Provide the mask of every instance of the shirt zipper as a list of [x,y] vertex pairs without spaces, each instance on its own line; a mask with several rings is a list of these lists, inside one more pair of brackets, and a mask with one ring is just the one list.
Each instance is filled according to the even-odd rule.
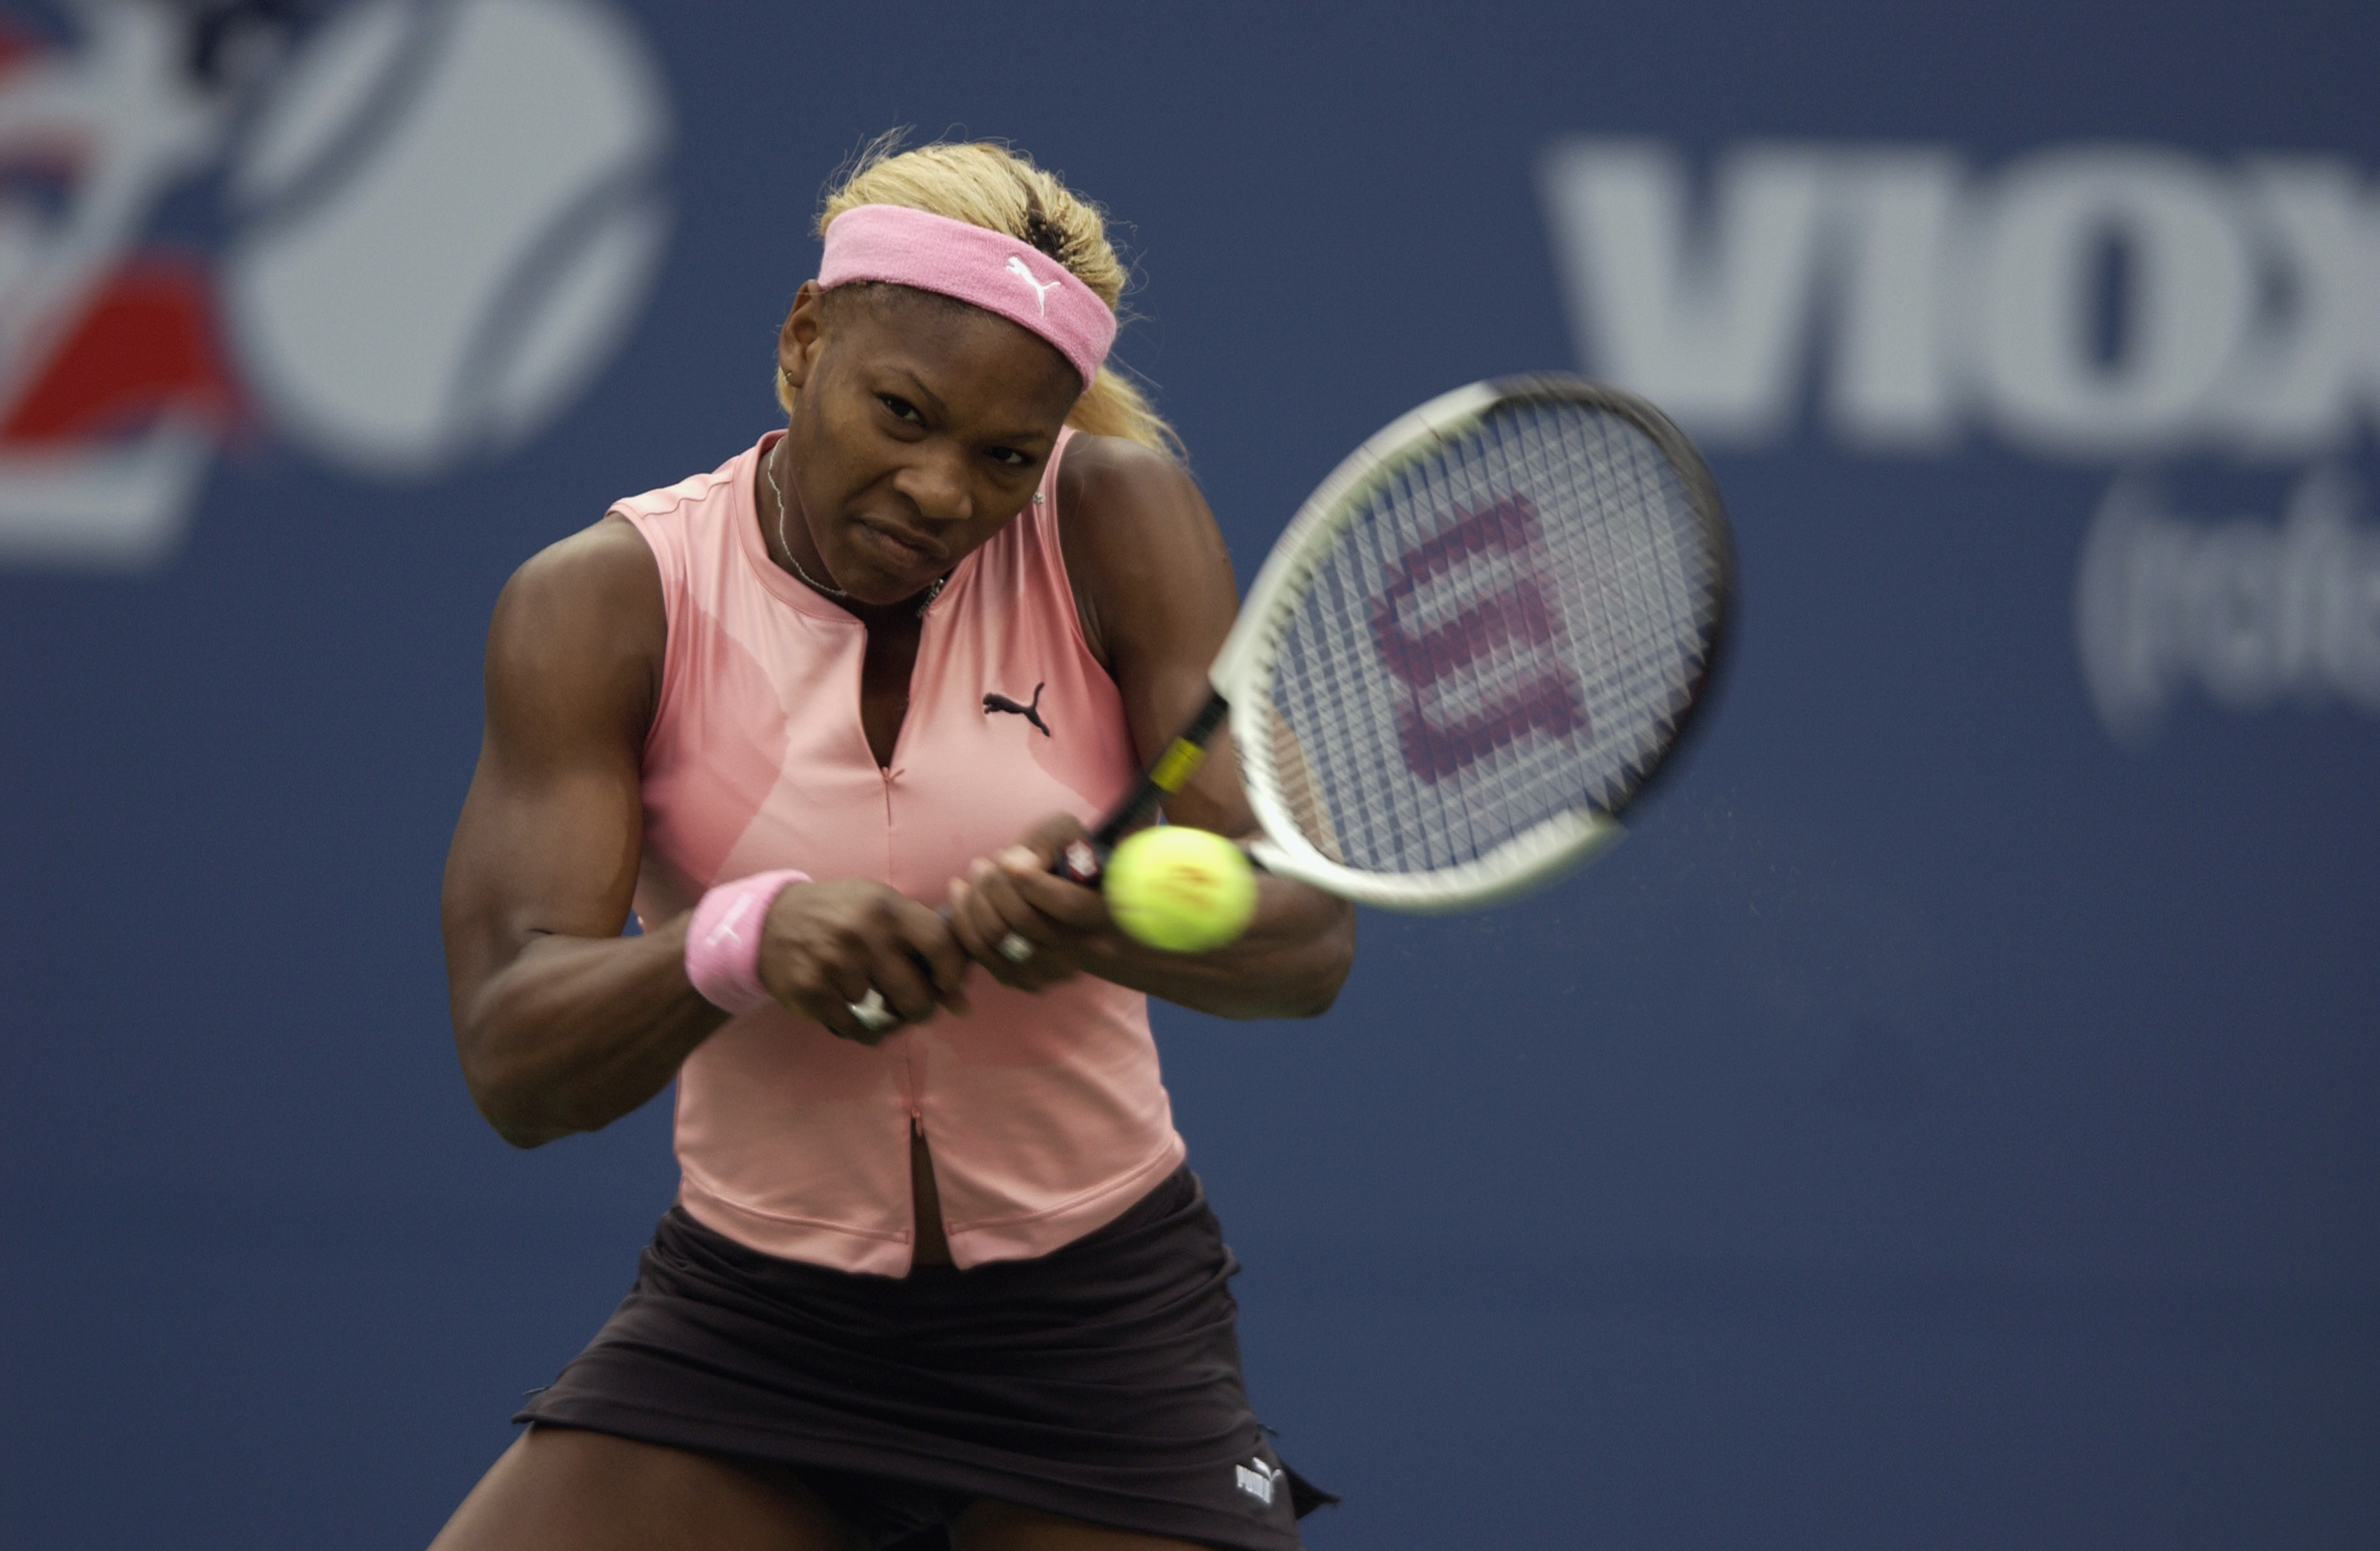
[[[925,1142],[921,1096],[914,1057],[905,1053],[903,1062],[906,1080],[908,1117],[913,1143]],[[917,1216],[917,1184],[913,1179],[909,1184],[913,1215],[911,1236],[912,1264],[924,1238],[923,1224]],[[916,1153],[913,1145],[911,1158],[914,1166]]]

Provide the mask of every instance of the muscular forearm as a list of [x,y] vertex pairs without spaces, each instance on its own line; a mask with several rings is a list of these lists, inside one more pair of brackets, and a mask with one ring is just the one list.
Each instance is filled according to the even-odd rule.
[[638,1107],[665,1087],[687,1056],[727,1018],[688,986],[683,965],[686,918],[638,937],[593,939],[550,934],[538,936],[455,1010],[457,1043],[468,1084],[477,1105],[504,1138],[518,1146],[535,1146],[574,1132],[596,1130]]
[[1347,904],[1305,885],[1266,875],[1260,877],[1257,910],[1248,931],[1232,944],[1204,954],[1187,955],[1153,950],[1115,932],[1096,971],[1101,977],[1193,1009],[1235,1019],[1316,1017],[1330,1006],[1352,966],[1354,942],[1354,911]]

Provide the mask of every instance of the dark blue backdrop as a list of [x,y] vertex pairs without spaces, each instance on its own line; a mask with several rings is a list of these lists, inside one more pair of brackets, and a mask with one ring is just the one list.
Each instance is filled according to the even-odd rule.
[[[1475,919],[1367,919],[1354,980],[1318,1024],[1236,1026],[1164,1010],[1158,1024],[1182,1124],[1239,1253],[1251,1385],[1290,1458],[1349,1499],[1310,1528],[1314,1546],[2359,1547],[2380,1537],[2380,1047],[2376,1047],[2380,723],[2339,697],[2235,712],[2186,690],[2145,744],[2103,731],[2076,657],[2073,596],[2086,528],[2120,468],[2147,470],[2180,512],[2276,516],[2310,458],[2240,459],[2187,435],[2128,455],[2046,457],[1973,421],[1925,453],[1864,454],[1803,409],[1766,443],[1713,442],[1740,533],[1746,598],[1734,676],[1694,757],[1609,859],[1536,900]],[[629,6],[667,70],[676,224],[656,296],[589,394],[518,451],[423,483],[366,480],[261,434],[218,461],[179,551],[143,574],[0,571],[6,1085],[0,1085],[0,1527],[29,1546],[421,1545],[507,1438],[508,1410],[578,1347],[621,1292],[673,1182],[664,1106],[530,1154],[507,1151],[472,1113],[453,1063],[435,920],[439,867],[477,744],[480,633],[510,568],[626,495],[714,465],[765,426],[771,331],[816,252],[806,228],[822,179],[858,140],[893,123],[1013,138],[1123,217],[1145,281],[1122,354],[1158,383],[1246,576],[1302,494],[1354,443],[1415,400],[1479,375],[1581,362],[1536,179],[1542,152],[1566,135],[1650,137],[1697,167],[1743,141],[1945,146],[1979,175],[2050,146],[2159,145],[2216,170],[2252,152],[2321,153],[2380,165],[2368,79],[2380,23],[2349,4],[1770,6],[1703,0],[1673,6],[1241,7],[1167,19],[1106,7]],[[2371,476],[2369,407],[2330,461]]]

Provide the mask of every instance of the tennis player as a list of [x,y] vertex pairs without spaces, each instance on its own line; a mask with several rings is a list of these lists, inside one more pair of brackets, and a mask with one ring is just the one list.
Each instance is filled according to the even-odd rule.
[[[681,1186],[615,1315],[517,1419],[529,1423],[441,1533],[436,1550],[635,1547],[1076,1551],[1296,1547],[1296,1517],[1326,1500],[1277,1458],[1245,1398],[1228,1279],[1236,1270],[1173,1127],[1146,1013],[1147,995],[1232,1017],[1311,1016],[1330,1005],[1353,959],[1352,913],[1322,893],[1269,877],[1245,938],[1195,959],[1143,948],[1114,931],[1099,893],[1050,875],[1052,856],[1120,795],[1208,696],[1205,673],[1236,611],[1225,547],[1160,419],[1105,359],[1124,275],[1096,209],[1024,157],[986,143],[874,150],[824,202],[820,274],[801,287],[778,338],[776,389],[788,422],[713,471],[632,499],[528,563],[504,589],[490,632],[485,743],[451,851],[443,901],[455,1027],[470,1093],[500,1133],[523,1147],[605,1126],[675,1081]],[[1167,802],[1170,820],[1238,836],[1256,829],[1227,757]]]

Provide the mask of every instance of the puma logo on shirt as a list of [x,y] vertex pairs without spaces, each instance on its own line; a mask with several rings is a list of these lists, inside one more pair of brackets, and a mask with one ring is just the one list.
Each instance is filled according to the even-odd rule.
[[1017,714],[1040,730],[1045,738],[1051,737],[1050,729],[1038,714],[1038,705],[1046,683],[1037,683],[1030,704],[1020,703],[998,693],[987,693],[983,699],[984,713],[988,715],[995,712]]

